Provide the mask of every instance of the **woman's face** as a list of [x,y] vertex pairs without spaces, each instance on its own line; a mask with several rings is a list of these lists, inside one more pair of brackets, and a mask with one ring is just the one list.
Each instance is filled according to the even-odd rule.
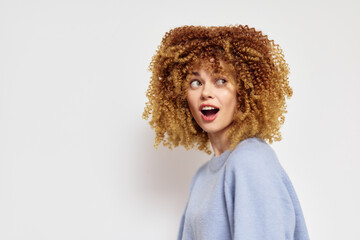
[[206,70],[203,66],[194,67],[190,77],[190,81],[187,93],[187,101],[192,115],[200,127],[209,134],[220,134],[225,133],[229,126],[231,125],[236,109],[237,102],[236,97],[236,88],[232,82],[235,82],[235,74],[231,71],[230,65],[229,65],[221,61],[221,65],[226,72],[224,75],[215,75]]

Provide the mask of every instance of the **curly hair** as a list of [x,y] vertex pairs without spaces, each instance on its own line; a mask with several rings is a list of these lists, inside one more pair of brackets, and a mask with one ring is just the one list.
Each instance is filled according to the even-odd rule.
[[149,69],[152,73],[151,80],[146,95],[148,99],[143,114],[143,118],[149,121],[150,126],[155,130],[155,148],[161,143],[170,148],[182,145],[187,149],[196,147],[200,150],[210,154],[208,134],[202,130],[191,115],[186,98],[189,76],[195,63],[208,60],[214,72],[224,72],[219,61],[224,61],[232,66],[236,72],[237,106],[238,110],[235,115],[231,126],[226,133],[230,140],[230,149],[234,148],[239,142],[249,137],[258,137],[270,143],[281,140],[280,126],[284,123],[286,110],[286,98],[290,98],[293,93],[288,81],[289,68],[286,62],[281,48],[261,32],[247,26],[237,25],[233,26],[184,26],[175,28],[166,33],[150,64]]

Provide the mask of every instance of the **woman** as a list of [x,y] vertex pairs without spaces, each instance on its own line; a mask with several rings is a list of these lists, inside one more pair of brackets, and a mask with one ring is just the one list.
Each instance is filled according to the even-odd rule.
[[292,97],[292,90],[289,85],[288,78],[289,69],[280,47],[261,32],[247,26],[238,25],[221,27],[186,26],[173,29],[166,33],[150,65],[152,77],[147,93],[148,100],[142,117],[148,120],[151,115],[149,122],[156,134],[155,147],[161,143],[170,148],[182,145],[187,149],[196,148],[209,154],[211,145],[214,155],[200,168],[192,179],[188,201],[181,221],[178,239],[213,239],[220,240],[229,239],[270,240],[293,239],[300,240],[309,239],[307,230],[300,204],[291,182],[268,143],[281,140],[280,128],[284,121],[286,110],[286,98]]

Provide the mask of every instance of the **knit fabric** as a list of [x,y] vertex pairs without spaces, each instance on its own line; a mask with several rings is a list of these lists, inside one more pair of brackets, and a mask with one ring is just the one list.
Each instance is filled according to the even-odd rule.
[[258,138],[249,138],[240,142],[232,152],[226,151],[219,156],[213,156],[210,161],[201,166],[193,178],[191,184],[189,197],[182,217],[178,236],[178,240],[225,240],[229,239],[240,240],[308,240],[309,236],[300,204],[292,184],[288,176],[278,160],[276,155],[269,144]]

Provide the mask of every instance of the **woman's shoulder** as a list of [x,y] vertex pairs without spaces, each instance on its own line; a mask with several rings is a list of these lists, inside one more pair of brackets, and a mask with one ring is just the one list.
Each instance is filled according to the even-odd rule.
[[260,138],[256,137],[252,137],[250,138],[245,139],[241,141],[240,141],[232,152],[233,154],[237,154],[240,152],[246,152],[253,151],[251,152],[267,151],[271,151],[272,149],[270,145]]
[[238,143],[238,144],[235,148],[231,153],[229,157],[229,161],[230,159],[235,164],[239,162],[244,163],[249,161],[249,163],[259,163],[259,161],[275,162],[277,161],[277,157],[274,151],[270,145],[263,140],[259,138],[255,137],[251,138],[248,138]]
[[236,147],[231,153],[227,161],[226,168],[226,172],[229,174],[237,173],[252,174],[256,174],[261,176],[263,174],[279,174],[282,170],[281,166],[276,155],[276,154],[270,145],[261,139],[256,137],[248,138],[240,142]]

